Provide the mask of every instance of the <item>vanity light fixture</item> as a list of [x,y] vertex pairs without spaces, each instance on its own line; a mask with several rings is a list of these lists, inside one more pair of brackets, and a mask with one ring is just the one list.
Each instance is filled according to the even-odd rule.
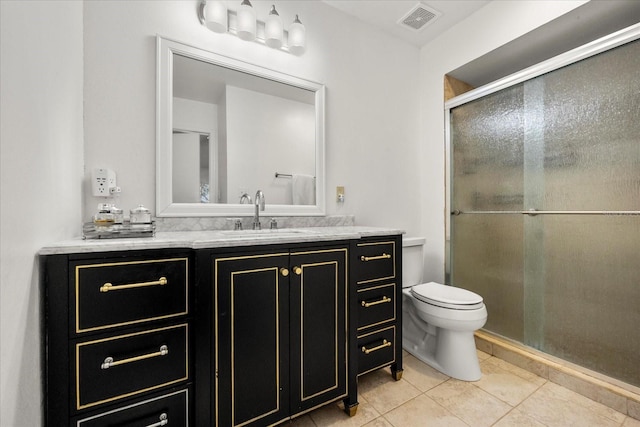
[[295,19],[289,30],[289,49],[293,54],[300,55],[305,51],[306,30],[299,19],[298,15],[296,15]]
[[295,55],[300,55],[305,52],[306,36],[306,31],[297,14],[288,31],[284,27],[282,19],[273,4],[266,21],[257,20],[255,11],[249,0],[243,0],[237,12],[226,7],[223,1],[213,0],[201,0],[198,9],[198,16],[201,24],[215,32],[233,34],[246,41],[255,41],[273,48],[289,52]]
[[282,19],[279,15],[274,5],[273,4],[268,17],[265,23],[265,43],[269,46],[273,48],[279,48],[282,46],[284,29]]
[[205,25],[211,30],[218,33],[225,33],[228,28],[228,13],[227,8],[223,2],[219,1],[210,1],[203,4],[203,18],[205,21]]
[[242,39],[246,41],[253,41],[256,37],[256,31],[257,27],[256,22],[256,14],[249,0],[243,0],[237,13],[237,25],[236,34]]

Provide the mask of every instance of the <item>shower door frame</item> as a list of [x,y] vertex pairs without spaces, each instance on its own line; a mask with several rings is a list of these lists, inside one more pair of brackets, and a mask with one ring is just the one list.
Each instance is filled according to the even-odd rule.
[[[452,151],[450,126],[451,109],[534,78],[628,43],[640,39],[640,23],[631,26],[559,55],[535,65],[448,100],[444,105],[445,113],[445,284],[451,284],[451,215],[471,214],[475,212],[451,212],[452,187],[451,182],[452,175],[451,160]],[[640,211],[538,211],[534,209],[518,211],[482,211],[485,213],[536,215],[554,214],[607,215],[640,215]]]

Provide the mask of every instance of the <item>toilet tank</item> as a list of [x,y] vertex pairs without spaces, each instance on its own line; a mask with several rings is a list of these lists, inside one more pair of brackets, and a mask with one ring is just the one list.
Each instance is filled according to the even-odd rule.
[[422,283],[423,271],[423,247],[425,243],[425,238],[421,237],[403,237],[402,270],[403,284],[403,288],[413,286]]

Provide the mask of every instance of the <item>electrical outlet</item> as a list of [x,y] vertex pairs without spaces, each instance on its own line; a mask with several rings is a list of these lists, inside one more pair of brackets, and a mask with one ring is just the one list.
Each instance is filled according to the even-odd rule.
[[336,199],[338,203],[343,203],[345,199],[345,190],[344,186],[337,186],[336,189]]
[[110,189],[118,188],[116,185],[116,177],[115,172],[109,169],[101,168],[97,168],[92,170],[92,176],[91,180],[92,190],[92,194],[97,197],[107,197],[111,196],[114,191]]

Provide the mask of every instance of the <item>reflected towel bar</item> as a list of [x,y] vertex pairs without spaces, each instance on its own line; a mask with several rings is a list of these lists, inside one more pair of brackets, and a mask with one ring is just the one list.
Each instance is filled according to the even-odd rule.
[[[283,173],[275,172],[275,177],[278,178],[282,177],[283,178],[292,178],[293,176],[293,174],[287,174]],[[315,179],[315,176],[314,177]]]

